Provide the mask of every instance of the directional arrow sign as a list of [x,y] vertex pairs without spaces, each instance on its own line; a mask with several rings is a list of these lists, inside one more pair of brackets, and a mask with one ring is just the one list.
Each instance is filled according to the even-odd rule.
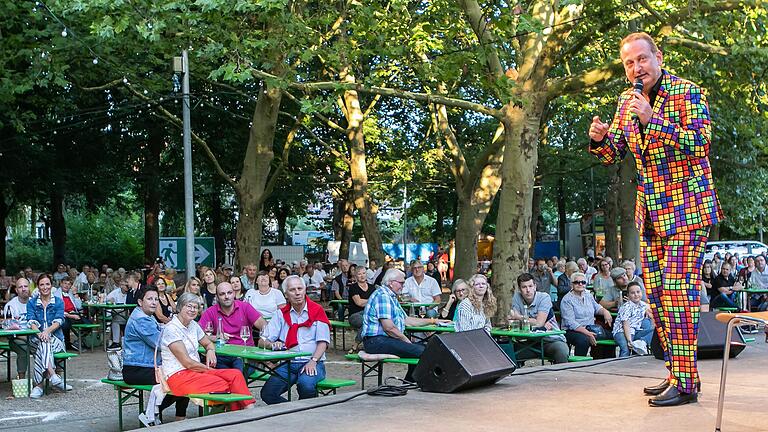
[[[165,261],[166,266],[174,268],[183,272],[186,268],[186,239],[183,237],[161,237],[159,240],[159,249],[160,255]],[[215,266],[215,243],[213,237],[196,237],[194,246],[195,263],[210,267]]]
[[195,262],[196,264],[203,263],[203,262],[210,254],[204,247],[199,244],[195,243]]

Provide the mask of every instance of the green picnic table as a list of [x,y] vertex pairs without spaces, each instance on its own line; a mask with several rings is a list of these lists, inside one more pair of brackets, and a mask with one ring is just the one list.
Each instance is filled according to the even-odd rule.
[[[419,342],[426,342],[429,338],[435,334],[440,333],[453,333],[456,331],[453,325],[448,326],[432,325],[426,325],[424,326],[406,326],[405,330],[406,334],[415,339]],[[423,336],[422,334],[427,334]]]
[[544,339],[549,336],[565,335],[567,333],[562,330],[536,331],[532,331],[510,330],[502,328],[495,328],[491,330],[491,335],[495,337],[506,337],[515,342],[520,348],[515,350],[516,358],[518,352],[522,353],[528,351],[535,353],[539,356],[543,365],[545,364],[544,345]]
[[[28,360],[27,365],[26,377],[27,381],[27,396],[30,396],[32,387],[31,380],[33,364],[31,360],[30,337],[39,333],[39,330],[27,329],[21,329],[19,330],[0,330],[0,338],[14,338],[21,339],[26,342],[22,345],[26,347],[24,350]],[[10,372],[10,356],[9,354],[8,359],[9,364],[8,368],[9,374],[9,381],[11,381]]]
[[[244,361],[244,374],[247,378],[249,384],[254,381],[250,379],[249,375],[245,369],[250,365],[254,367],[257,371],[282,378],[276,371],[281,366],[298,357],[310,357],[314,353],[290,350],[274,351],[257,347],[229,344],[217,346],[215,352],[217,356],[226,356],[242,358]],[[288,385],[288,400],[291,401],[291,374],[288,373],[286,382]],[[202,354],[205,354],[205,348],[200,346],[198,351]]]

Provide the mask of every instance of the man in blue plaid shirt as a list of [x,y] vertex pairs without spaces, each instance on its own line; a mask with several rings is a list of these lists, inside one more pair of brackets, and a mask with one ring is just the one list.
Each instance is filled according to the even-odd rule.
[[[433,325],[439,322],[450,322],[446,320],[440,320],[433,318],[425,319],[407,316],[398,302],[397,296],[401,291],[405,282],[405,274],[397,269],[388,269],[384,275],[380,286],[369,298],[363,313],[363,324],[361,334],[365,351],[371,354],[390,354],[406,358],[419,358],[424,350],[424,345],[414,343],[404,335],[405,326],[414,326]],[[415,365],[409,365],[405,379],[412,382],[412,375]]]

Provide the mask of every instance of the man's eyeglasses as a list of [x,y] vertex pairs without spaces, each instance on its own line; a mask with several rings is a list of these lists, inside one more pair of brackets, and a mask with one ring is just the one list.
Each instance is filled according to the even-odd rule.
[[585,285],[588,283],[585,281],[580,280],[578,281],[572,281],[572,284],[577,285]]
[[393,280],[390,282],[396,282],[400,284],[401,285],[403,285],[405,281],[403,280],[404,281],[397,280]]

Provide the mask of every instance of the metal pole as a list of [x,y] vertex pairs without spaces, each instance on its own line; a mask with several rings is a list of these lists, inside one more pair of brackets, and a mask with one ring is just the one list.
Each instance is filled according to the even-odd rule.
[[189,62],[187,50],[182,51],[183,79],[182,83],[183,121],[184,172],[185,208],[185,228],[186,250],[186,261],[187,277],[195,276],[195,260],[193,198],[192,163],[191,133],[190,112]]
[[407,264],[407,183],[404,187],[403,204],[403,237],[402,241],[404,258],[403,259],[403,267],[406,268]]

